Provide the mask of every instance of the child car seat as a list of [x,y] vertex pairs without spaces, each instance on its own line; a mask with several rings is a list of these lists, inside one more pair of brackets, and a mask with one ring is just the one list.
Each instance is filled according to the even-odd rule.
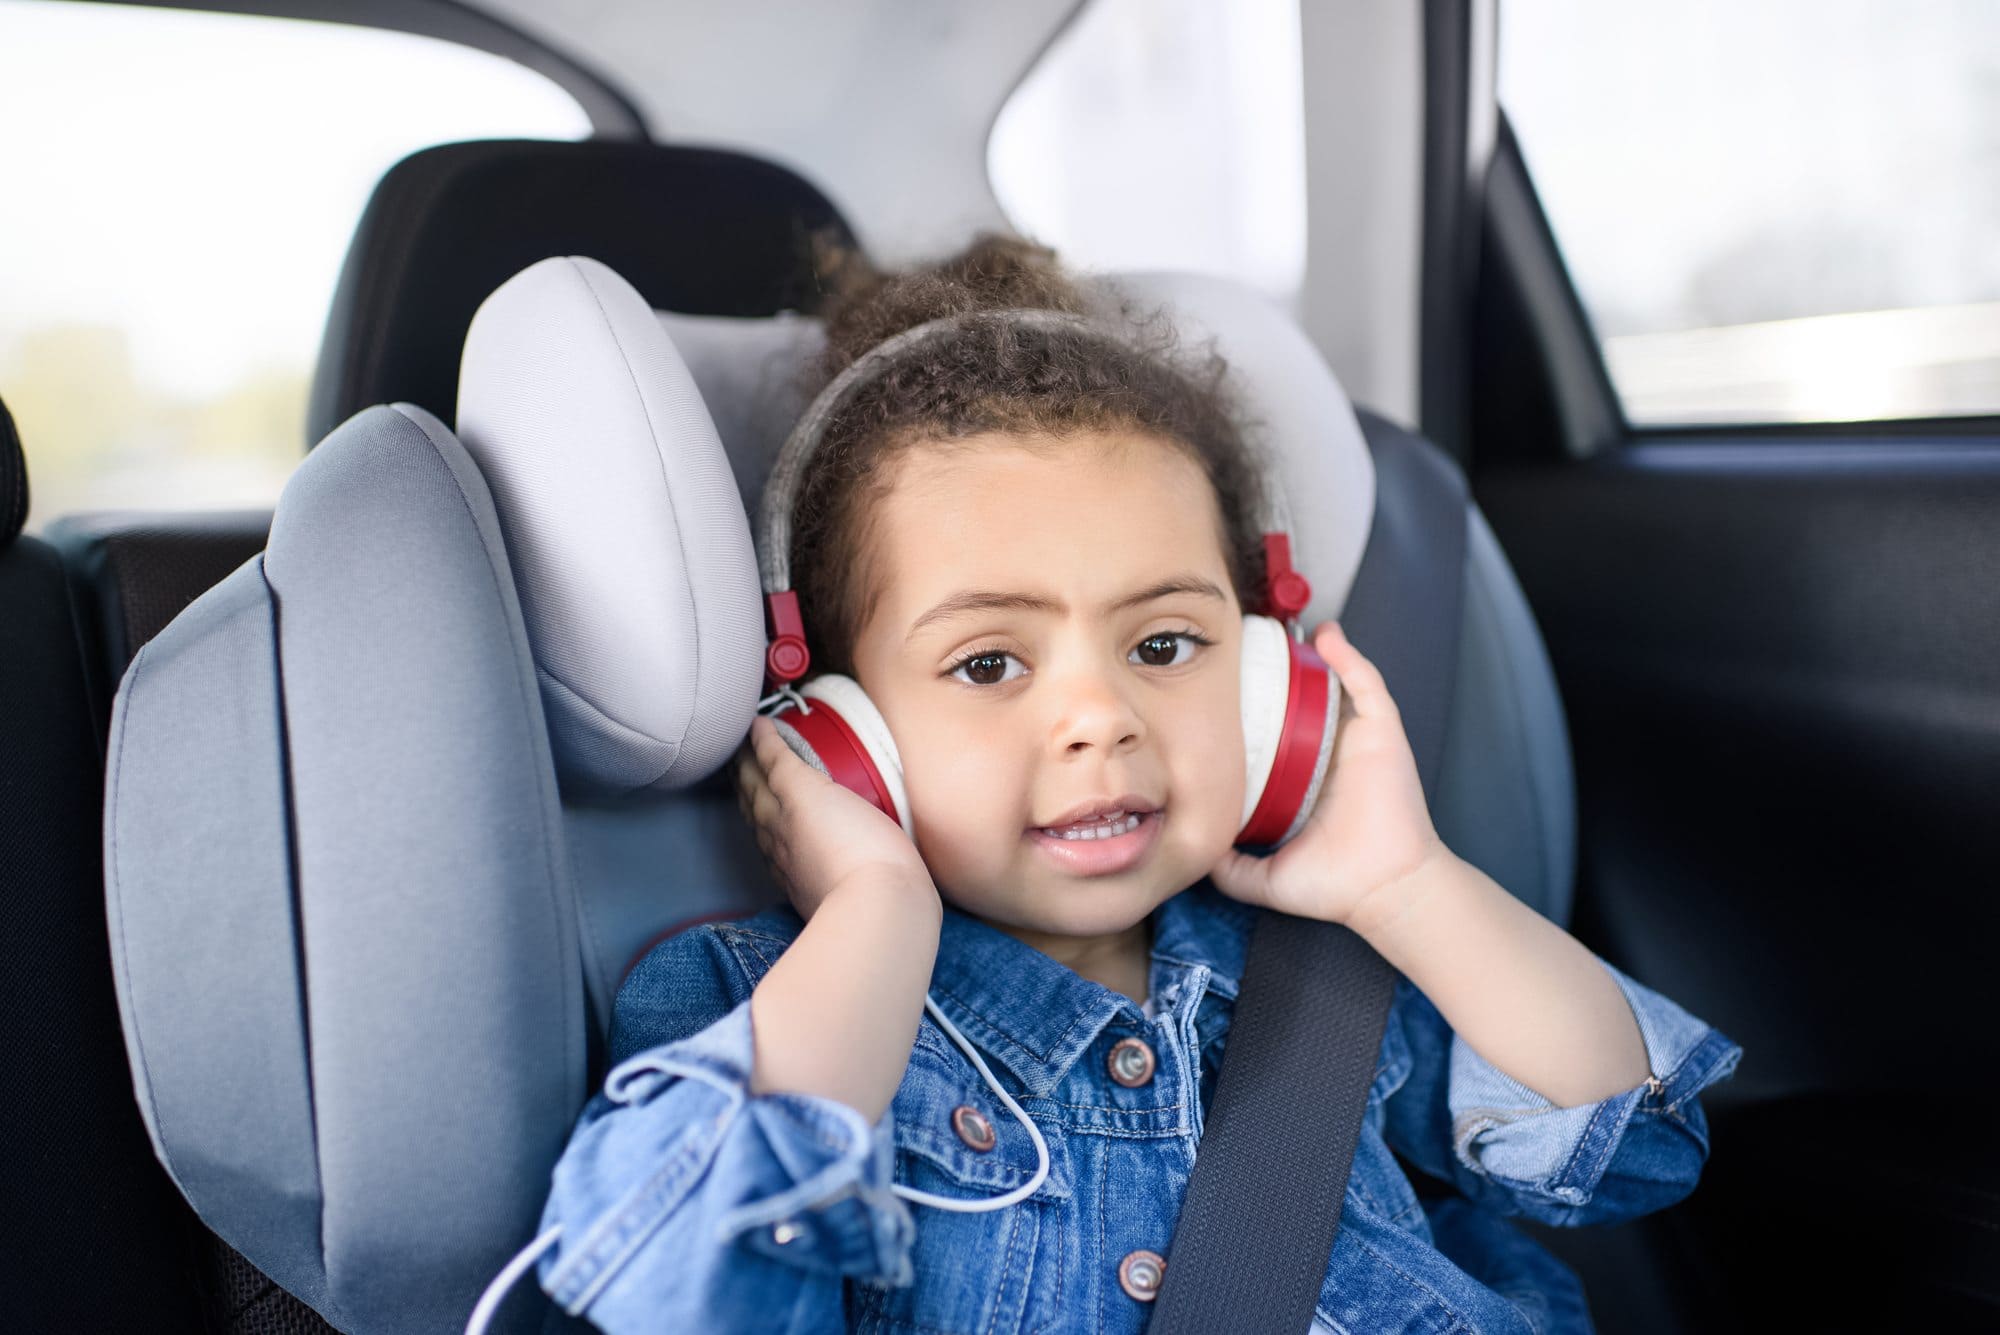
[[[583,609],[545,582],[589,513],[544,508],[557,479],[531,471],[576,445],[571,422],[615,422],[644,435],[630,450],[653,449],[660,433],[644,405],[685,396],[631,314],[652,307],[625,288],[623,326],[607,341],[604,311],[580,300],[523,304],[488,343],[469,342],[457,434],[415,403],[370,407],[343,420],[300,469],[278,505],[268,549],[200,598],[135,659],[118,695],[106,808],[107,891],[126,1040],[154,1148],[207,1224],[344,1330],[446,1330],[460,1326],[485,1280],[530,1235],[553,1161],[593,1075],[587,1055],[626,963],[661,928],[714,907],[753,907],[774,894],[723,780],[662,766],[663,747],[687,742],[628,727],[613,703],[646,681],[624,660],[579,690],[564,666],[592,660],[580,640],[618,624],[619,602]],[[1552,681],[1519,592],[1475,513],[1467,559],[1466,632],[1436,823],[1452,846],[1560,921],[1569,888],[1569,770]],[[1292,324],[1263,301],[1214,280],[1132,280],[1216,331],[1272,427],[1294,499],[1296,556],[1318,595],[1309,621],[1338,609],[1375,512],[1368,447],[1333,379]],[[655,314],[720,423],[739,502],[752,500],[785,425],[788,375],[817,336],[808,320],[735,321]],[[580,382],[631,398],[622,406],[559,400]],[[1429,448],[1373,420],[1374,448]],[[508,375],[576,355],[576,376]],[[703,741],[709,762],[728,754],[725,727]],[[629,572],[644,584],[651,554],[635,547]],[[487,447],[518,431],[513,452]]]

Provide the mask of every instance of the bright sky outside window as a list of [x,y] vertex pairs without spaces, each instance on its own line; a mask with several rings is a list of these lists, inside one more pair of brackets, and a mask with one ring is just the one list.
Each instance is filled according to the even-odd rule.
[[1499,92],[1629,418],[1637,425],[1858,420],[2000,413],[2000,28],[2000,7],[1983,0],[1916,0],[1893,6],[1862,0],[1686,0],[1670,5],[1597,4],[1587,0],[1504,0],[1501,8]]
[[989,177],[1004,212],[1021,232],[1056,248],[1066,262],[1085,269],[1183,268],[1222,274],[1251,283],[1287,304],[1296,303],[1306,264],[1306,206],[1301,43],[1298,0],[1093,0],[1023,81],[996,119],[988,154]]
[[370,189],[393,163],[419,147],[469,138],[585,138],[591,127],[573,97],[544,76],[492,54],[420,36],[337,24],[132,6],[0,0],[0,174],[10,197],[6,247],[0,247],[0,392],[19,424],[31,478],[31,529],[78,509],[268,507],[304,451],[305,397],[339,266]]

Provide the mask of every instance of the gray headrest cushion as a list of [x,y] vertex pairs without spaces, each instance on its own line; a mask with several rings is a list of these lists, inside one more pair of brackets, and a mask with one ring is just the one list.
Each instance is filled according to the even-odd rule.
[[1266,480],[1289,534],[1293,564],[1311,583],[1312,596],[1299,621],[1308,629],[1340,614],[1360,564],[1374,516],[1376,483],[1373,460],[1350,401],[1323,358],[1294,319],[1262,293],[1229,279],[1191,273],[1150,272],[1106,275],[1105,283],[1132,299],[1139,311],[1165,307],[1184,346],[1193,349],[1211,338],[1236,380],[1252,437],[1263,443],[1273,476]]
[[536,664],[557,767],[567,792],[598,794],[681,788],[718,769],[748,730],[761,681],[764,634],[754,557],[742,495],[703,397],[653,309],[609,267],[586,257],[556,257],[535,264],[503,284],[479,308],[468,331],[460,373],[457,432],[486,477],[498,510]]

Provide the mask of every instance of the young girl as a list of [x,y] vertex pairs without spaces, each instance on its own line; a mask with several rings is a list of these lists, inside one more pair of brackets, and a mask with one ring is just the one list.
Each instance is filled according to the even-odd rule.
[[[1590,1324],[1575,1276],[1500,1216],[1569,1224],[1616,1220],[1671,1204],[1692,1189],[1708,1147],[1698,1092],[1733,1069],[1741,1050],[1716,1030],[1609,966],[1446,847],[1433,828],[1396,707],[1376,670],[1329,621],[1311,639],[1342,685],[1339,730],[1318,805],[1300,833],[1267,859],[1234,850],[1247,782],[1238,685],[1244,610],[1264,575],[1255,513],[1260,477],[1217,373],[1131,326],[1133,352],[1036,337],[991,320],[889,372],[828,431],[798,501],[791,553],[814,669],[853,676],[877,706],[898,750],[915,835],[793,754],[768,718],[757,719],[736,764],[741,804],[790,904],[682,932],[651,950],[618,994],[606,1086],[585,1110],[555,1176],[543,1226],[562,1225],[562,1246],[540,1261],[541,1284],[567,1309],[610,1331],[887,1331],[974,1335],[1143,1330],[1155,1299],[1226,1042],[1255,907],[1348,924],[1399,973],[1314,1330],[1582,1331]],[[949,262],[904,276],[852,275],[829,313],[825,379],[900,330],[964,311],[1090,308],[1047,250],[986,237]],[[1396,1156],[1458,1191],[1419,1198]]]

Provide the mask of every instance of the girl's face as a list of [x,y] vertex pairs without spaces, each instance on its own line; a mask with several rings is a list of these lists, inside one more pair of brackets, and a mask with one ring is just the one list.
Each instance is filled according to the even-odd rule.
[[[1074,938],[1129,930],[1161,902],[1200,879],[1231,845],[1240,823],[1246,773],[1239,685],[1242,618],[1225,562],[1219,506],[1201,468],[1178,448],[1137,433],[1099,433],[1060,441],[992,434],[938,449],[913,448],[894,460],[889,493],[875,503],[868,547],[877,599],[858,634],[854,653],[856,678],[884,716],[902,759],[919,849],[943,896],[961,910],[998,925]],[[1141,817],[1138,828],[1114,838],[1064,841],[1044,829],[1079,812],[1122,808]]]

